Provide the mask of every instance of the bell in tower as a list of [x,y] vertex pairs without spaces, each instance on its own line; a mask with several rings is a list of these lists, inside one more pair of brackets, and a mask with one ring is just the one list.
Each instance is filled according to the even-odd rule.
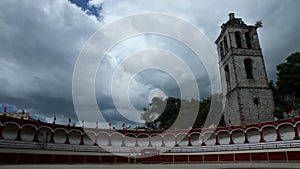
[[258,26],[246,25],[241,18],[236,18],[234,13],[230,13],[228,22],[222,24],[220,34],[215,42],[218,48],[219,62],[219,67],[221,78],[223,96],[225,105],[223,115],[228,126],[230,122],[233,125],[254,124],[260,121],[271,121],[273,113],[275,109],[272,91],[269,87],[262,52],[259,43],[257,31]]

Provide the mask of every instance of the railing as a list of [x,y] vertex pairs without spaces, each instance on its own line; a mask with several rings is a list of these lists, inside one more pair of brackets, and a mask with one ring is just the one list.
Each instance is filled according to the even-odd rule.
[[[259,161],[280,162],[300,162],[300,145],[298,129],[300,128],[300,118],[294,118],[282,120],[275,122],[266,122],[258,124],[211,129],[179,130],[158,131],[116,130],[88,128],[73,127],[69,125],[59,125],[6,117],[0,117],[0,164],[49,164],[84,163],[88,164],[93,163],[97,164],[102,163],[192,163],[219,162],[255,162]],[[159,152],[154,154],[144,153],[151,148],[150,152]]]
[[299,136],[300,118],[293,118],[270,122],[264,122],[257,124],[252,124],[241,126],[233,126],[221,128],[211,129],[206,128],[189,130],[182,129],[178,130],[155,131],[121,130],[117,130],[90,128],[75,127],[68,125],[62,125],[39,122],[0,116],[0,139],[5,140],[11,140],[29,142],[34,142],[43,145],[42,143],[82,145],[87,145],[94,146],[99,145],[107,147],[167,147],[178,146],[182,147],[191,146],[195,147],[196,146],[229,145],[233,144],[240,145],[250,143],[258,143],[294,140],[299,140]]

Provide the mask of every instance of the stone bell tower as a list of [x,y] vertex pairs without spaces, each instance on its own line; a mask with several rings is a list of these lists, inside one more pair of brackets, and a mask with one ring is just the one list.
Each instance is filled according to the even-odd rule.
[[222,24],[220,34],[215,42],[218,48],[219,62],[219,67],[221,78],[224,102],[225,103],[224,114],[225,120],[227,125],[237,125],[258,123],[258,121],[271,121],[273,113],[275,109],[273,95],[271,90],[269,87],[262,53],[259,42],[257,31],[258,26],[246,25],[241,18],[235,18],[234,13],[230,13],[228,22]]

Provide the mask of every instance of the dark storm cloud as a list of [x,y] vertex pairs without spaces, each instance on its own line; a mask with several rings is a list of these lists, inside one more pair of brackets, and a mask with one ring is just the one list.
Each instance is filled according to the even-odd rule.
[[268,76],[269,80],[276,80],[276,65],[284,61],[286,57],[295,51],[300,51],[300,35],[298,32],[300,24],[298,8],[300,4],[300,1],[294,0],[281,1],[279,0],[267,0],[263,1],[255,0],[253,1],[218,1],[219,6],[211,7],[212,10],[199,11],[200,15],[196,15],[194,20],[197,26],[202,27],[209,39],[214,42],[220,31],[220,25],[228,20],[227,14],[230,12],[235,12],[236,16],[242,18],[246,24],[254,25],[256,21],[262,21],[263,27],[258,30],[261,48],[263,52]]
[[293,51],[300,50],[299,44],[300,40],[298,30],[300,25],[298,8],[300,4],[300,1],[294,0],[288,0],[284,1],[280,0],[254,0],[250,1],[242,0],[236,0],[230,1],[224,0],[196,1],[188,1],[184,2],[180,1],[166,1],[158,3],[153,1],[134,1],[134,3],[128,3],[125,1],[102,1],[109,10],[105,11],[108,20],[117,18],[134,13],[145,12],[163,12],[172,14],[186,19],[201,29],[207,36],[213,44],[220,32],[220,25],[228,20],[227,14],[231,12],[236,12],[236,17],[240,17],[248,24],[255,24],[255,22],[261,20],[263,23],[263,28],[259,30],[259,36],[263,53],[265,58],[265,62],[269,79],[276,80],[276,65],[283,61]]
[[285,58],[289,56],[293,52],[300,51],[300,36],[299,29],[300,25],[298,7],[300,3],[299,1],[285,1],[280,4],[274,4],[274,10],[269,9],[268,11],[269,13],[262,16],[263,26],[264,26],[259,32],[261,45],[265,58],[265,62],[269,79],[276,80],[276,66],[280,63],[285,62]]
[[[1,68],[0,85],[0,102],[33,111],[31,113],[39,114],[49,117],[56,115],[63,117],[75,117],[71,91],[73,67],[77,56],[86,39],[95,31],[98,24],[97,21],[87,17],[79,10],[75,7],[64,1],[41,1],[37,2],[23,1],[0,1],[0,28],[1,32],[0,39],[0,64]],[[89,26],[85,28],[84,23]]]
[[[24,108],[36,114],[50,118],[55,114],[64,118],[70,117],[75,118],[72,97],[72,78],[74,66],[77,57],[86,40],[99,28],[103,25],[96,17],[88,15],[75,5],[66,0],[21,1],[13,0],[0,0],[0,103],[14,105],[19,108]],[[110,1],[102,0],[98,2],[103,4],[103,22],[108,23],[118,18],[141,12],[162,12],[172,14],[186,19],[199,28],[213,44],[219,33],[221,24],[227,21],[229,12],[235,12],[237,17],[241,17],[248,24],[253,24],[260,19],[263,23],[263,28],[259,29],[259,36],[269,79],[276,80],[276,65],[284,61],[289,54],[300,49],[300,38],[299,29],[300,25],[298,9],[300,5],[300,0],[277,0],[229,1],[225,0],[195,1],[165,1],[161,2],[153,1]],[[209,96],[210,92],[209,80],[201,61],[195,61],[190,51],[185,48],[179,48],[177,42],[151,36],[147,36],[125,44],[119,48],[105,62],[103,72],[97,73],[96,85],[97,100],[107,119],[117,124],[117,120],[131,122],[121,115],[116,114],[114,104],[110,98],[110,89],[109,79],[113,74],[111,68],[120,61],[118,57],[122,54],[149,47],[160,47],[185,57],[188,64],[196,76],[199,87],[201,98]],[[148,104],[148,96],[151,90],[159,88],[168,96],[178,96],[178,86],[167,78],[162,79],[163,75],[158,73],[142,74],[135,79],[136,85],[132,87],[131,97],[135,107],[140,108]],[[93,1],[96,7],[97,0]]]

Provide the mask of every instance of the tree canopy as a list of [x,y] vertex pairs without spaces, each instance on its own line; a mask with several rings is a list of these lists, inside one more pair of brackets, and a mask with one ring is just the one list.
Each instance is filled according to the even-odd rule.
[[286,62],[281,64],[277,65],[277,69],[278,71],[277,76],[278,82],[277,80],[277,85],[279,92],[285,95],[295,95],[296,97],[300,97],[300,54],[299,52],[295,52],[286,58]]
[[[198,101],[199,107],[198,114],[195,123],[190,125],[193,128],[201,128],[204,124],[209,112],[211,104],[211,97],[201,100],[203,101],[193,100],[189,101],[185,100],[181,100],[177,98],[170,97],[165,99],[156,97],[152,99],[152,103],[148,104],[151,106],[148,108],[144,108],[144,112],[142,115],[142,120],[145,120],[146,124],[147,127],[153,130],[162,129],[167,129],[172,126],[173,122],[174,123],[178,116],[182,103],[185,103],[182,105],[186,105],[193,104]],[[184,115],[189,115],[189,106],[188,106],[184,108],[186,110]],[[225,126],[225,123],[223,117],[221,121],[218,126]]]

